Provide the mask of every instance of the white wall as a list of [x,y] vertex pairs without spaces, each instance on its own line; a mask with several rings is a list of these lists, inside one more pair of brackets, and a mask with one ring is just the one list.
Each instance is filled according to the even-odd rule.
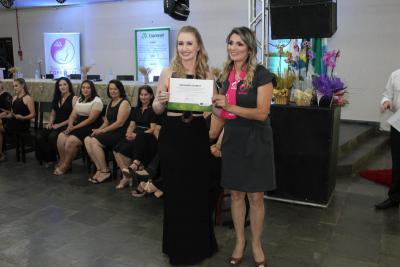
[[25,77],[33,77],[37,65],[37,61],[44,58],[43,32],[81,32],[81,65],[95,64],[89,73],[106,75],[111,67],[113,74],[135,74],[134,40],[134,28],[160,27],[167,26],[171,27],[171,51],[173,56],[177,30],[184,25],[193,25],[199,29],[209,55],[211,66],[221,66],[226,57],[225,40],[226,36],[234,26],[247,26],[247,11],[248,7],[247,0],[230,0],[216,1],[212,0],[190,1],[190,8],[191,12],[189,18],[186,22],[177,21],[163,13],[163,0],[128,0],[120,2],[50,8],[23,9],[19,11],[21,44],[24,55],[24,60],[20,61],[17,55],[18,50],[15,11],[0,11],[0,37],[13,37],[15,65],[21,68]]
[[[114,74],[124,74],[135,73],[134,58],[134,37],[133,32],[134,28],[171,26],[174,44],[176,32],[180,27],[187,24],[196,26],[202,34],[210,59],[210,66],[220,66],[225,59],[225,37],[232,27],[247,25],[247,0],[190,0],[191,13],[187,22],[176,21],[163,13],[163,0],[127,0],[121,2],[54,8],[26,9],[20,11],[20,23],[22,47],[25,59],[21,63],[16,55],[18,49],[15,18],[15,11],[0,11],[0,37],[12,37],[14,42],[15,65],[21,67],[25,76],[32,77],[38,60],[44,57],[42,32],[81,32],[81,65],[96,63],[90,73],[106,75],[111,67]],[[348,86],[350,105],[342,109],[342,118],[356,120],[379,121],[380,117],[378,106],[382,91],[391,72],[400,67],[399,61],[400,35],[400,0],[340,0],[338,4],[338,31],[329,42],[330,49],[341,49],[342,55],[338,62],[337,72],[344,80]]]
[[338,60],[338,65],[336,69],[339,76],[343,78],[348,87],[350,105],[342,109],[342,118],[349,119],[371,121],[379,121],[381,117],[379,110],[379,103],[382,97],[382,92],[385,86],[390,73],[396,69],[400,68],[400,0],[342,0],[338,2],[338,31],[328,42],[330,49],[339,49],[343,52]]

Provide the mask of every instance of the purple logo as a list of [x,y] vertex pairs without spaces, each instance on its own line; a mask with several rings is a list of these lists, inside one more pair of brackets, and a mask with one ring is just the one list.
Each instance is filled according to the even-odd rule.
[[66,64],[70,63],[73,59],[75,54],[75,50],[73,44],[68,39],[64,38],[60,38],[55,40],[51,46],[51,55],[54,61],[60,64]]

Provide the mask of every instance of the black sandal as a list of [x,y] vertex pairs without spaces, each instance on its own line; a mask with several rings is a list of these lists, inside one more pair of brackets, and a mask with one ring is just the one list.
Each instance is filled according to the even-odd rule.
[[145,191],[141,191],[137,188],[131,191],[131,196],[134,197],[140,198],[145,196],[146,194],[146,192]]
[[103,183],[107,181],[108,181],[111,176],[111,172],[109,171],[104,172],[100,171],[100,173],[108,173],[109,175],[105,177],[102,181],[97,180],[97,178],[93,178],[89,181],[92,182],[94,184],[98,184]]
[[130,166],[127,168],[123,168],[122,171],[124,175],[130,178],[133,178],[135,174],[135,172],[138,170],[142,170],[140,169],[144,167],[143,166],[140,162],[139,164],[135,162],[134,162],[130,165],[135,165],[136,167],[136,169],[134,169]]

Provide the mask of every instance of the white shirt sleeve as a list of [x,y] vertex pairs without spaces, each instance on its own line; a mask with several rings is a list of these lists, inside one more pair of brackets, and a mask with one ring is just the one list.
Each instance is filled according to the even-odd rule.
[[95,97],[94,101],[93,99],[93,104],[92,109],[99,111],[102,111],[103,109],[103,104],[102,100],[98,97]]
[[394,73],[392,73],[389,78],[387,84],[383,93],[383,97],[381,101],[381,105],[383,105],[384,102],[388,101],[392,102],[393,100],[393,89],[394,91],[393,85],[394,87],[393,81],[393,77]]

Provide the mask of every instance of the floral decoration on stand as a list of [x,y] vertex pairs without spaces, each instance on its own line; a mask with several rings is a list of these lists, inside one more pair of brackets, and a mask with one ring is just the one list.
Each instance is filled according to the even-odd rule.
[[310,69],[310,63],[314,57],[313,52],[311,48],[311,43],[308,41],[303,41],[300,46],[295,42],[292,48],[293,53],[289,52],[285,53],[287,57],[285,61],[288,64],[290,72],[297,73],[297,80],[295,84],[296,89],[292,92],[290,100],[296,102],[297,105],[304,106],[309,106],[313,97],[311,86],[311,77],[312,69]]
[[[349,103],[344,95],[346,87],[343,82],[340,78],[334,75],[334,70],[337,64],[337,60],[340,56],[340,51],[331,50],[324,53],[323,58],[323,62],[326,68],[326,73],[314,77],[312,82],[313,86],[317,93],[317,101],[319,106],[324,106],[329,107],[333,104],[335,105],[344,106]],[[330,75],[327,74],[330,69]]]
[[[274,85],[273,94],[275,104],[280,104],[284,105],[288,103],[288,97],[290,93],[290,90],[293,86],[295,79],[295,74],[287,69],[282,72],[282,57],[287,56],[283,49],[291,43],[290,42],[285,44],[272,45],[277,49],[277,53],[279,57],[279,63],[277,73],[275,77],[276,81]],[[271,52],[270,56],[274,55]]]
[[287,104],[290,91],[291,87],[292,88],[296,78],[294,73],[289,71],[290,70],[284,70],[286,71],[282,74],[280,71],[276,77],[276,85],[274,89],[273,90],[273,95],[275,99],[275,103],[278,104],[283,104],[283,105]]
[[92,66],[85,65],[81,67],[82,76],[82,80],[86,80],[87,79],[87,75],[90,70]]
[[139,66],[139,71],[144,77],[144,83],[147,84],[149,83],[149,74],[150,74],[152,70],[149,68],[148,68],[141,66],[140,68]]
[[17,75],[17,74],[19,70],[19,68],[14,66],[14,67],[9,68],[8,71],[10,74],[10,76],[14,79],[18,78]]

